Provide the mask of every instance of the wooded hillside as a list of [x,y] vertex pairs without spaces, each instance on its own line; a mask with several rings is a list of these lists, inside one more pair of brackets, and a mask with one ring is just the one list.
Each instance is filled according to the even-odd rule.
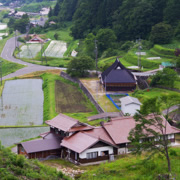
[[133,40],[140,37],[144,39],[148,38],[152,28],[152,26],[161,22],[171,25],[174,30],[178,28],[179,21],[180,17],[180,5],[179,0],[150,0],[152,1],[144,0],[90,0],[92,1],[86,0],[58,0],[56,5],[54,9],[52,9],[49,15],[51,17],[55,16],[54,20],[58,22],[67,21],[73,21],[72,34],[74,38],[83,38],[87,36],[91,32],[96,33],[99,29],[104,28],[108,28],[113,29],[119,41],[120,40]]

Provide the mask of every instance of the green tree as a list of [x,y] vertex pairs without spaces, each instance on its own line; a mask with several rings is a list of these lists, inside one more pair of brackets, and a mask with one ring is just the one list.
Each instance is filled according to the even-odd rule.
[[14,28],[15,20],[15,18],[14,17],[10,17],[8,24],[7,24],[9,28]]
[[94,58],[95,43],[95,38],[96,38],[94,34],[93,33],[89,33],[85,39],[84,43],[85,41],[85,47],[87,55],[93,58]]
[[[168,122],[165,120],[163,116],[161,116],[160,107],[164,104],[168,104],[169,105],[176,99],[175,96],[170,99],[168,99],[166,95],[161,97],[157,97],[149,99],[144,102],[140,112],[135,115],[134,118],[136,122],[135,128],[134,128],[130,131],[128,139],[131,141],[133,149],[135,154],[140,154],[144,151],[148,151],[150,154],[149,158],[150,157],[154,154],[159,152],[160,153],[166,158],[169,174],[171,171],[171,164],[169,155],[168,151],[169,145],[169,141],[166,135],[167,126],[169,126]],[[150,113],[152,114],[148,116],[149,112]]]
[[21,33],[25,33],[26,32],[26,28],[28,25],[30,21],[29,22],[29,18],[27,14],[24,14],[21,19],[16,20],[14,24],[14,30],[17,30],[21,32]]
[[67,73],[74,77],[84,77],[88,75],[88,70],[89,70],[93,69],[94,65],[94,63],[93,59],[89,58],[91,57],[85,56],[80,56],[82,57],[77,57],[72,59],[70,63],[68,65],[67,69]]
[[150,85],[153,86],[160,85],[173,88],[174,86],[175,81],[178,79],[178,75],[177,72],[172,69],[168,68],[164,68],[163,71],[158,71],[153,77]]
[[54,37],[57,41],[59,36],[57,33],[56,34],[55,32]]
[[158,44],[166,44],[170,42],[173,36],[172,28],[171,25],[167,24],[160,22],[162,23],[159,23],[152,27],[152,29],[150,35],[150,39],[153,43]]
[[96,38],[98,41],[98,49],[101,54],[104,50],[105,50],[109,48],[112,48],[113,44],[116,40],[117,38],[113,30],[109,29],[100,29],[97,34],[96,37]]

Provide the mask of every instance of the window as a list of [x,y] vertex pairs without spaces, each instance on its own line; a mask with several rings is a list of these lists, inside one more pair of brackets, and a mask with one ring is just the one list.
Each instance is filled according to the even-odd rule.
[[99,157],[98,156],[98,152],[90,152],[92,153],[87,153],[86,155],[87,159],[91,159]]

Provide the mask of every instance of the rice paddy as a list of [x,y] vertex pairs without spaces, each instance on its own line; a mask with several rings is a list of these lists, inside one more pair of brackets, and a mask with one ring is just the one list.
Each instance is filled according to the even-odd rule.
[[25,44],[27,45],[23,45],[21,48],[21,50],[19,54],[17,54],[17,57],[22,58],[31,58],[29,59],[35,58],[35,57],[37,54],[41,49],[41,44]]
[[67,49],[67,44],[65,42],[61,41],[58,41],[55,40],[51,41],[51,42],[45,51],[45,52],[44,56],[45,55],[48,57],[53,57],[62,58]]

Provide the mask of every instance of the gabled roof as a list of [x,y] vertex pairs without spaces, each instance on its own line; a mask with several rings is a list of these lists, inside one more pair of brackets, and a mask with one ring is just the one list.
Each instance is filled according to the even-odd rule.
[[45,139],[35,140],[24,142],[21,143],[21,144],[27,153],[32,153],[44,151],[59,149],[60,148],[60,144],[61,140],[58,138],[54,138],[50,139]]
[[125,105],[132,104],[132,103],[135,104],[141,105],[140,101],[136,98],[129,96],[124,97],[120,98],[121,104]]
[[[112,139],[113,140],[115,144],[127,143],[131,141],[128,140],[129,133],[131,130],[132,129],[135,127],[136,123],[133,117],[116,117],[118,118],[113,118],[110,122],[106,123],[103,124],[103,126],[106,131]],[[163,124],[164,126],[166,122],[167,123],[166,130],[166,134],[169,134],[180,133],[180,130],[171,126],[166,120],[163,116],[159,116],[161,117],[163,121]],[[150,127],[157,132],[160,133],[159,129],[155,128],[155,126]],[[155,117],[152,115],[148,115],[147,118],[152,119]]]
[[136,82],[134,77],[132,73],[124,67],[118,59],[116,59],[116,61],[108,68],[101,74],[102,80],[107,83],[134,83]]
[[102,127],[95,127],[94,129],[87,131],[79,132],[69,137],[63,139],[61,145],[62,146],[72,150],[76,152],[81,153],[87,149],[94,145],[99,141],[104,143],[110,146],[117,147],[114,143],[111,138]]
[[35,33],[32,38],[33,39],[28,40],[31,42],[32,41],[37,41],[44,42],[44,40],[37,35]]
[[57,128],[66,132],[68,132],[71,128],[79,123],[79,121],[63,114],[60,114],[58,115],[54,118],[51,120],[46,121],[45,123],[51,126],[52,127],[53,127]]
[[95,144],[99,141],[99,139],[88,135],[87,134],[82,132],[78,132],[78,133],[71,136],[63,139],[61,145],[62,146],[72,150],[78,153],[80,153],[84,151]]

